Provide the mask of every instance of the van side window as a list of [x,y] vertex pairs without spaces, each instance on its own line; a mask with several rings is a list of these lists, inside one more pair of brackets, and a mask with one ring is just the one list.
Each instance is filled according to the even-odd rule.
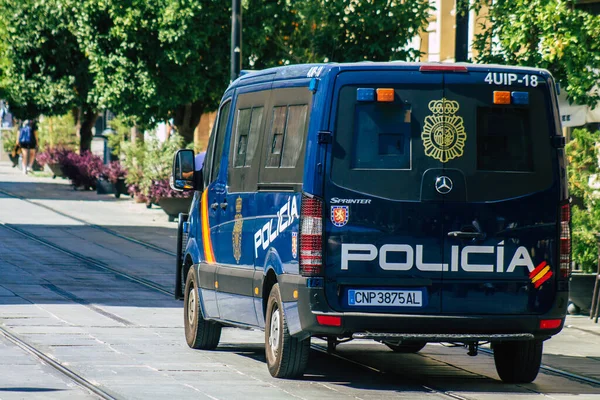
[[234,165],[236,168],[241,167],[247,167],[251,165],[254,157],[258,140],[259,130],[262,121],[264,106],[248,108],[238,110],[236,132],[235,160]]
[[303,145],[306,120],[307,108],[306,104],[299,105],[283,106],[274,107],[273,112],[273,120],[270,139],[271,146],[268,155],[266,163],[266,167],[283,168],[295,168]]
[[231,106],[231,101],[227,101],[221,108],[219,112],[216,130],[215,131],[216,135],[215,140],[215,152],[214,150],[211,178],[210,183],[216,180],[219,174],[220,168],[220,163],[222,156],[223,149],[226,135],[226,131],[230,108]]
[[302,181],[306,142],[312,99],[312,93],[304,87],[273,89],[270,102],[272,105],[266,113],[266,133],[264,142],[261,146],[262,156],[262,164],[259,177],[259,188],[263,187],[267,190],[278,185],[300,185]]
[[[247,91],[237,95],[235,108],[233,126],[235,127],[230,140],[228,175],[227,181],[229,193],[242,192],[253,192],[257,190],[258,175],[261,163],[259,150],[264,142],[267,104],[271,94],[271,90],[260,90],[256,91]],[[251,87],[245,90],[252,90]]]

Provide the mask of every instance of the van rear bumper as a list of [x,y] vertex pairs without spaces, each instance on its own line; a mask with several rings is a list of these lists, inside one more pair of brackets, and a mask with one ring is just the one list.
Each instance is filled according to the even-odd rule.
[[[327,303],[322,288],[308,288],[294,285],[299,294],[297,309],[300,328],[300,332],[294,332],[293,336],[328,336],[351,337],[357,333],[366,334],[374,334],[389,333],[395,335],[426,335],[431,337],[430,341],[445,341],[433,339],[446,335],[461,335],[467,338],[471,335],[479,335],[486,340],[503,340],[501,336],[494,339],[494,335],[501,335],[528,334],[540,339],[546,339],[562,330],[566,313],[566,307],[559,307],[555,304],[567,304],[568,292],[558,292],[554,307],[547,313],[543,315],[456,315],[438,314],[434,315],[383,313],[349,312],[337,312],[331,309]],[[540,329],[540,321],[549,319],[561,319],[560,325],[553,329]],[[325,325],[318,321],[318,316],[339,317],[339,326]],[[332,323],[330,318],[327,323]]]

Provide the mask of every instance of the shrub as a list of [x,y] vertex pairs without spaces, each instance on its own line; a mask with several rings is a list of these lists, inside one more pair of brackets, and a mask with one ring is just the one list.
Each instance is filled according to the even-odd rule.
[[67,148],[61,146],[59,147],[52,147],[45,150],[37,154],[36,158],[37,162],[41,165],[52,164],[63,164],[67,156],[71,153],[73,153],[73,151]]
[[105,176],[108,181],[114,184],[116,184],[119,179],[125,179],[127,175],[127,170],[123,167],[119,161],[113,161],[104,167],[102,175]]
[[566,151],[568,162],[568,174],[570,194],[577,199],[572,206],[572,256],[576,266],[584,272],[592,272],[596,271],[598,260],[598,248],[595,235],[600,232],[600,199],[596,189],[590,185],[599,171],[598,158],[599,154],[597,144],[600,140],[600,132],[594,132],[584,129],[575,129],[572,134],[572,140],[566,145]]
[[96,187],[97,178],[102,174],[103,168],[103,159],[88,151],[81,155],[74,152],[69,152],[67,156],[63,161],[62,168],[66,177],[70,179],[75,188],[82,187],[85,189],[95,189]]
[[[156,199],[163,197],[186,197],[170,189],[168,182],[171,172],[173,156],[178,149],[182,148],[183,142],[181,136],[174,134],[166,142],[161,142],[153,135],[143,142],[127,143],[122,143],[122,149],[124,153],[124,163],[128,172],[126,180],[126,184],[134,185],[138,197],[141,195],[147,198]],[[161,193],[161,197],[156,195]]]
[[11,153],[16,145],[17,140],[16,137],[17,133],[16,132],[16,127],[15,129],[9,130],[2,130],[2,138],[1,136],[4,151],[7,153]]
[[75,122],[72,114],[67,114],[63,116],[49,117],[44,116],[40,118],[38,129],[39,148],[43,149],[59,147],[66,147],[75,149],[79,147],[79,140],[76,131]]
[[169,197],[174,198],[187,198],[192,196],[192,192],[188,191],[182,192],[177,191],[171,188],[168,179],[163,179],[154,181],[153,181],[151,186],[149,190],[148,197],[153,199],[157,199]]

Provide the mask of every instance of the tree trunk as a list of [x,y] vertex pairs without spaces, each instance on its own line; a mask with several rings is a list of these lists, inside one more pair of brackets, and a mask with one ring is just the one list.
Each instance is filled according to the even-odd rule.
[[80,126],[79,132],[80,142],[80,154],[91,149],[92,136],[92,128],[94,127],[98,114],[97,112],[89,109],[87,109],[81,113]]
[[194,141],[194,133],[206,106],[200,102],[194,102],[179,107],[175,110],[174,123],[179,134],[184,138],[185,145]]
[[131,136],[131,143],[143,143],[144,141],[144,136],[142,132],[140,132],[139,128],[134,124],[131,128],[130,132]]

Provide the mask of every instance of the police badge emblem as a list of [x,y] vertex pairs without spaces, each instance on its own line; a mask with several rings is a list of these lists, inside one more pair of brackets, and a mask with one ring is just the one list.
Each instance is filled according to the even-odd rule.
[[349,206],[331,206],[331,221],[334,226],[338,227],[342,227],[346,225],[348,221],[349,217]]
[[235,260],[239,265],[241,257],[241,249],[242,235],[243,221],[241,212],[242,210],[242,200],[240,196],[236,200],[236,213],[234,219],[234,226],[232,234],[233,255]]
[[425,116],[423,131],[421,136],[425,151],[425,155],[444,162],[463,156],[465,143],[467,138],[462,117],[455,115],[459,109],[459,102],[443,98],[440,100],[434,100],[429,102],[428,106],[434,115]]
[[296,232],[292,232],[292,237],[291,248],[292,256],[295,260],[297,258],[298,242],[298,233]]

